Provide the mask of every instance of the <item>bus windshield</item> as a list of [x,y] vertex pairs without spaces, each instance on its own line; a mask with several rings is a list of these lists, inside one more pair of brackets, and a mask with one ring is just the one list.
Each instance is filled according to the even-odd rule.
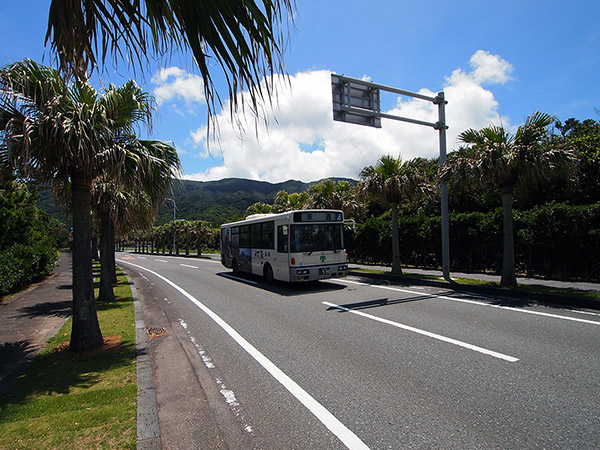
[[340,250],[344,248],[343,243],[343,230],[341,224],[297,224],[291,226],[290,251],[293,253],[323,251],[326,250]]

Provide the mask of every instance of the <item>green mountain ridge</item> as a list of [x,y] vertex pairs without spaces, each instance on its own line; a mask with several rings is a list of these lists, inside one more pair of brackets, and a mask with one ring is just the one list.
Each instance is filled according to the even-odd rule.
[[[237,178],[226,178],[218,181],[203,181],[181,180],[175,182],[171,194],[166,196],[172,198],[176,201],[176,219],[195,220],[207,221],[216,225],[235,219],[243,217],[248,206],[258,202],[262,202],[272,204],[276,195],[280,191],[291,193],[303,192],[313,185],[323,180],[308,183],[296,180],[292,180],[276,183]],[[60,207],[55,205],[51,196],[51,190],[40,188],[39,193],[38,207],[59,220],[65,221],[65,216]],[[166,200],[160,207],[154,225],[161,225],[173,219],[173,203]],[[344,178],[328,178],[335,181],[346,180],[356,185],[356,180]]]

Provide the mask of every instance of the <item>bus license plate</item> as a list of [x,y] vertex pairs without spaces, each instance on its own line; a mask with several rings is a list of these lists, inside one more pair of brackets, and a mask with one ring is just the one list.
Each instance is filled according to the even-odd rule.
[[329,275],[330,273],[330,268],[320,268],[319,271],[319,275]]

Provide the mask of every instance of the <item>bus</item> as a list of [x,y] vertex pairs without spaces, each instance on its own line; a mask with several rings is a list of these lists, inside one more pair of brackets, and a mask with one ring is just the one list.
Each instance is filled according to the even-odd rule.
[[242,272],[263,276],[269,284],[275,280],[290,282],[303,282],[326,279],[333,277],[345,277],[348,273],[348,257],[344,245],[343,225],[344,221],[343,212],[338,210],[298,210],[275,214],[260,214],[252,215],[243,220],[222,225],[220,242],[221,252],[221,261],[224,266],[233,270],[234,276]]

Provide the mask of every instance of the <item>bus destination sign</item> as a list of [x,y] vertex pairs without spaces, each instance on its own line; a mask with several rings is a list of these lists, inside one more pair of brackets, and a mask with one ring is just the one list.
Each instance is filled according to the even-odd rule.
[[297,222],[343,222],[343,216],[341,212],[301,212],[294,214],[294,221]]

